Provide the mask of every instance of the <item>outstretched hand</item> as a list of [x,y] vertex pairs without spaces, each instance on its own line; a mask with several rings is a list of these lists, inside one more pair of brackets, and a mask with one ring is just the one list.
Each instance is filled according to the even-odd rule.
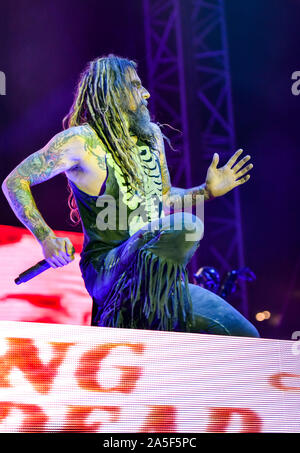
[[244,167],[244,165],[251,157],[248,155],[238,161],[239,156],[242,154],[243,150],[239,149],[228,161],[223,167],[217,168],[219,161],[219,156],[216,152],[208,169],[206,177],[206,190],[211,198],[222,196],[234,188],[246,182],[250,179],[250,174],[246,174],[254,167],[252,163]]

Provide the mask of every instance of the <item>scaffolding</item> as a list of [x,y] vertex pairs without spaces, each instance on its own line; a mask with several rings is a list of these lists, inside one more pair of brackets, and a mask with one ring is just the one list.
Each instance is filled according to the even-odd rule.
[[[144,0],[144,16],[148,85],[151,96],[151,110],[156,120],[163,123],[167,122],[183,133],[175,136],[175,147],[179,152],[167,152],[167,159],[171,174],[173,186],[187,188],[192,187],[192,168],[195,160],[210,161],[214,152],[218,152],[221,161],[227,161],[236,149],[236,144],[226,26],[224,0],[218,0],[152,0]],[[239,190],[236,189],[215,201],[217,207],[213,213],[205,209],[205,231],[212,231],[212,235],[205,233],[209,248],[209,252],[221,275],[233,269],[245,267]],[[241,282],[239,294],[240,308],[244,315],[248,317],[248,302],[245,282]],[[199,136],[198,156],[193,151],[193,163],[191,157],[191,123]],[[191,109],[199,111],[198,121],[191,117]],[[193,265],[195,270],[195,263],[196,255]]]

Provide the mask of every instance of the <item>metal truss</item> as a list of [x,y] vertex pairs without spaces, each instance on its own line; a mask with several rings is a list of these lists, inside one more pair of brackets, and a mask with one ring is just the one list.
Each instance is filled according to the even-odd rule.
[[[197,160],[210,162],[214,152],[219,152],[221,164],[228,159],[236,149],[234,121],[224,5],[222,0],[144,0],[144,14],[146,49],[148,72],[148,84],[152,99],[151,108],[157,121],[169,123],[182,131],[182,135],[176,138],[176,148],[180,149],[180,153],[168,152],[167,157],[172,179],[172,185],[180,187],[192,187],[192,164],[190,150],[189,114],[191,115],[188,92],[190,82],[195,96],[193,107],[200,113],[198,123],[193,122],[193,127],[197,129],[199,143]],[[230,270],[245,267],[244,257],[239,190],[235,189],[229,194],[213,202],[214,208],[205,209],[205,241],[208,245],[207,258],[222,275]],[[245,283],[241,281],[239,297],[240,308],[244,315],[248,317],[248,303]],[[191,59],[193,71],[192,78],[185,64],[185,58]],[[202,267],[205,256],[200,250],[199,257]]]
[[[180,7],[178,0],[144,0],[144,14],[146,53],[148,73],[148,87],[151,94],[151,111],[156,121],[170,124],[174,128],[179,129],[181,133],[172,138],[172,145],[178,152],[170,152],[169,164],[171,169],[175,169],[172,180],[173,186],[191,186],[191,167],[187,103],[185,86],[186,85],[183,60],[183,42],[181,34]],[[163,132],[168,136],[173,132],[163,128]]]

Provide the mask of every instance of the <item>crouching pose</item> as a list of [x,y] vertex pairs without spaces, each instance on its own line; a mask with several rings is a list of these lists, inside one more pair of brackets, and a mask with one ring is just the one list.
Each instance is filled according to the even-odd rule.
[[203,224],[199,217],[183,210],[171,213],[170,207],[189,195],[192,207],[198,198],[209,200],[225,194],[248,180],[252,164],[247,163],[251,156],[240,158],[242,150],[237,151],[222,168],[218,168],[218,157],[216,153],[208,169],[205,184],[189,189],[179,189],[171,186],[164,148],[164,137],[158,124],[151,122],[146,102],[150,95],[144,87],[137,73],[135,62],[118,56],[110,55],[92,60],[81,75],[72,107],[63,122],[63,130],[52,138],[42,149],[29,156],[10,173],[2,184],[3,191],[18,218],[33,234],[40,243],[45,258],[53,268],[66,265],[73,259],[72,244],[68,238],[57,238],[36,207],[30,187],[65,172],[70,192],[69,203],[72,221],[81,222],[84,235],[84,242],[81,254],[80,267],[86,288],[93,301],[92,325],[103,326],[193,332],[240,336],[260,336],[254,326],[229,304],[217,295],[188,281],[186,266],[198,247],[203,234]]

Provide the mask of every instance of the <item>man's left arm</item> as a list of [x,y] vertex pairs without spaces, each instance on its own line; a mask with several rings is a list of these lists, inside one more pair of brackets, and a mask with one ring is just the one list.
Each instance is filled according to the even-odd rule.
[[160,161],[162,177],[163,193],[163,203],[165,213],[170,211],[170,206],[175,206],[175,211],[177,206],[181,206],[183,199],[193,206],[198,202],[199,196],[203,197],[204,201],[208,201],[225,194],[234,188],[248,181],[250,177],[248,173],[253,167],[253,163],[244,166],[246,162],[250,159],[249,155],[239,160],[238,159],[243,150],[239,149],[229,160],[223,167],[218,168],[219,157],[217,153],[214,154],[212,161],[207,171],[205,182],[201,185],[186,189],[172,186],[168,169],[165,152],[163,138],[160,128],[154,124],[154,129],[160,152]]

